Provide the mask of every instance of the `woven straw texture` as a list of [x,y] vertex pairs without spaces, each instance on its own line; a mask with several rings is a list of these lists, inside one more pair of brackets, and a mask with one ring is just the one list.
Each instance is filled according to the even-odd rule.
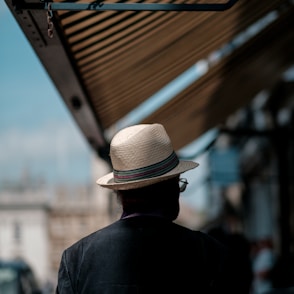
[[[140,179],[135,178],[135,174],[149,167],[156,167],[156,171],[158,171],[165,160],[171,156],[174,152],[172,144],[169,137],[164,128],[161,124],[141,124],[125,128],[118,132],[113,138],[110,145],[110,155],[114,172],[108,174],[97,180],[97,184],[107,188],[124,190],[129,189],[133,189],[149,185],[174,177],[186,171],[195,168],[199,164],[191,161],[178,161],[176,155],[172,164],[171,169],[166,171],[162,174],[149,174],[145,177]],[[120,181],[116,178],[117,174],[126,172],[131,175],[134,170],[134,178],[128,179],[124,181]]]

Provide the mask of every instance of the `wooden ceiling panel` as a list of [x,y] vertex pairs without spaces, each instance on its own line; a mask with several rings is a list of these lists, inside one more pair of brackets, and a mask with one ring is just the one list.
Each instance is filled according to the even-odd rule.
[[[122,72],[127,66],[131,67],[134,62],[145,61],[145,59],[146,51],[149,56],[161,51],[156,49],[162,38],[168,35],[174,40],[178,40],[178,36],[175,33],[174,27],[179,27],[189,22],[188,30],[192,30],[196,27],[200,27],[200,31],[197,37],[206,47],[207,41],[204,37],[213,35],[216,36],[222,35],[225,29],[231,29],[235,33],[245,28],[250,22],[254,21],[265,14],[264,9],[260,10],[256,9],[259,14],[255,14],[255,10],[251,11],[249,21],[243,22],[238,19],[243,16],[238,9],[237,12],[229,14],[228,17],[218,14],[205,13],[197,15],[185,12],[183,13],[168,13],[164,12],[165,15],[172,16],[169,21],[165,20],[153,27],[149,34],[142,34],[144,42],[140,45],[136,36],[137,43],[131,44],[136,50],[130,52],[129,42],[132,40],[127,40],[128,42],[119,44],[120,51],[109,50],[110,46],[104,47],[102,41],[103,43],[104,38],[100,39],[99,43],[101,47],[96,48],[99,52],[91,54],[88,61],[92,68],[96,68],[96,72],[94,72],[96,79],[100,78],[102,76],[105,78],[111,79],[111,75],[108,74],[106,66],[109,65],[111,71],[114,67]],[[226,20],[231,16],[235,17],[235,22],[225,23]],[[204,26],[203,22],[209,17],[209,25]],[[82,73],[84,68],[84,63],[79,63]],[[193,39],[186,38],[186,43],[189,44]],[[108,52],[100,51],[104,48],[108,48]],[[184,35],[187,30],[178,31]],[[266,7],[265,12],[272,8],[272,4],[271,7]],[[213,49],[217,48],[220,45],[216,43]],[[154,15],[161,12],[154,12],[150,15]],[[225,42],[229,39],[226,38],[221,40]],[[110,44],[116,44],[116,39]],[[117,35],[109,37],[112,38],[117,38]],[[123,45],[128,45],[125,49]],[[95,41],[93,45],[97,45]],[[142,46],[146,50],[143,51]],[[122,65],[121,61],[125,61]],[[85,69],[89,72],[89,68]],[[141,33],[141,26],[139,30]],[[171,22],[174,26],[170,25]]]
[[[92,74],[94,78],[88,86],[88,89],[91,97],[95,97],[93,104],[97,107],[96,110],[105,127],[109,127],[122,117],[122,113],[126,114],[160,89],[199,60],[207,57],[209,53],[224,44],[242,29],[246,28],[250,22],[238,10],[225,17],[219,14],[202,14],[200,19],[196,19],[191,13],[175,13],[178,18],[174,23],[174,26],[166,26],[153,33],[149,39],[146,35],[141,44],[134,46],[117,58],[112,58],[111,66],[107,63],[103,66],[104,59],[99,60],[102,65],[97,65],[95,74]],[[271,4],[270,6],[250,13],[251,22],[258,19],[272,8]],[[172,31],[173,35],[168,35],[168,30]],[[202,32],[210,32],[205,34]]]
[[259,91],[271,88],[274,83],[281,75],[287,67],[289,63],[294,64],[294,46],[292,43],[294,26],[293,13],[293,8],[284,18],[270,26],[260,35],[235,52],[232,56],[224,60],[215,67],[210,70],[208,74],[199,80],[169,103],[143,121],[144,123],[157,122],[163,122],[175,143],[175,148],[179,149],[198,137],[210,128],[215,127],[223,122],[230,115],[239,108],[246,105]]

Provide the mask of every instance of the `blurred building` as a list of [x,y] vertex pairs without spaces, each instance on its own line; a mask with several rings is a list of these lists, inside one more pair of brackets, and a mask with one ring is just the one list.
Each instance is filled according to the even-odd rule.
[[0,191],[0,260],[8,261],[15,260],[21,260],[27,263],[32,269],[35,274],[38,281],[43,287],[50,285],[51,290],[55,289],[57,278],[57,274],[62,253],[65,248],[71,245],[79,239],[91,233],[108,224],[119,216],[119,208],[108,189],[99,188],[95,183],[95,179],[106,172],[106,167],[104,162],[97,162],[93,159],[93,185],[77,186],[59,186],[52,190],[48,189],[45,185],[37,185],[29,182],[23,183],[17,186],[13,185],[7,186]]
[[[200,196],[204,199],[201,208],[192,208],[198,217],[190,217],[189,227],[193,228],[208,231],[215,227],[224,229],[228,234],[242,234],[252,247],[252,266],[256,268],[263,268],[266,263],[271,265],[269,274],[271,280],[264,283],[273,287],[272,291],[280,291],[274,289],[294,289],[294,182],[294,91],[293,74],[294,68],[290,68],[279,82],[268,89],[264,89],[254,97],[251,102],[231,115],[206,138],[206,143],[201,146],[192,145],[181,153],[181,159],[190,159],[200,162],[200,158],[204,159],[200,164],[199,170],[187,175],[189,183],[189,202]],[[270,249],[266,248],[270,254],[264,254],[264,250],[260,244],[271,244]],[[201,190],[205,191],[205,197],[201,196]],[[200,213],[203,217],[201,222],[199,222]],[[268,260],[263,260],[265,255]],[[260,264],[260,259],[264,264]]]
[[21,190],[15,191],[2,191],[0,195],[0,259],[5,260],[22,260],[28,263],[33,269],[40,281],[46,280],[51,264],[49,252],[50,241],[48,233],[48,216],[49,208],[46,195],[44,190]]
[[[254,248],[252,254],[252,263],[260,262],[256,249],[256,244],[269,243],[271,255],[263,255],[268,256],[268,260],[262,260],[266,264],[272,264],[265,284],[268,290],[286,288],[294,288],[294,225],[294,203],[293,199],[294,185],[294,99],[293,76],[291,81],[285,78],[270,89],[266,89],[253,98],[251,103],[229,117],[220,129],[214,143],[208,151],[210,155],[210,177],[208,181],[211,193],[210,197],[218,199],[219,210],[214,219],[218,223],[224,221],[221,211],[226,208],[222,205],[227,202],[234,208],[238,221],[237,229],[244,234]],[[259,293],[257,289],[253,289],[253,293]]]

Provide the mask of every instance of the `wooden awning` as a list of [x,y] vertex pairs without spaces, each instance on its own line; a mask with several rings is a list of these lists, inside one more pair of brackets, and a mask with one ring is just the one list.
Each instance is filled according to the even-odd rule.
[[[158,109],[140,120],[145,123],[158,122],[163,124],[169,133],[177,150],[192,142],[209,129],[218,126],[231,114],[239,108],[247,105],[256,94],[263,89],[273,87],[285,70],[294,63],[294,45],[293,38],[294,24],[293,3],[283,0],[259,1],[238,0],[232,7],[223,11],[97,11],[87,10],[77,11],[36,9],[32,4],[29,8],[28,3],[39,3],[41,1],[5,0],[14,16],[43,64],[77,123],[93,148],[103,157],[107,154],[108,141],[105,137],[105,131],[114,128],[119,121],[182,74],[195,66],[202,59],[207,66],[208,71],[190,84]],[[159,3],[188,4],[193,2],[179,0],[174,2],[165,0],[163,2],[153,1],[139,3]],[[51,20],[54,24],[52,39],[48,34]],[[221,59],[212,58],[221,53]],[[197,4],[213,2],[204,0]],[[76,1],[75,3],[87,3],[87,1]],[[66,3],[60,0],[52,3]],[[224,3],[224,1],[215,1],[212,3]],[[128,3],[120,1],[111,3]],[[13,3],[19,4],[14,8]]]

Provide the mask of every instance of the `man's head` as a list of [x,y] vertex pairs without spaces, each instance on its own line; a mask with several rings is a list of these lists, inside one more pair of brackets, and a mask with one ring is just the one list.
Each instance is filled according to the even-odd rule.
[[127,190],[118,190],[116,191],[118,199],[122,206],[124,215],[140,214],[145,215],[159,215],[168,219],[172,220],[176,219],[179,213],[179,196],[180,192],[179,183],[179,178],[177,175],[176,177],[150,185],[143,187],[135,189]]
[[180,161],[177,156],[174,150],[170,139],[164,128],[161,124],[139,124],[124,129],[118,132],[113,138],[110,145],[110,156],[113,168],[113,172],[106,175],[97,180],[97,183],[103,187],[115,190],[129,190],[141,188],[148,186],[177,177],[178,178],[180,174],[197,167],[199,164],[191,161]]

